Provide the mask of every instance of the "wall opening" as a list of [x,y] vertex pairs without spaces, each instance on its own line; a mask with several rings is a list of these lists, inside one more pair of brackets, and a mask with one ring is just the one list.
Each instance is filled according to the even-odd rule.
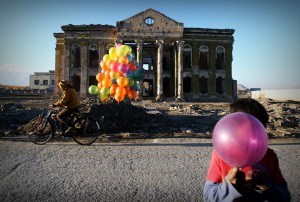
[[200,91],[201,94],[206,94],[208,91],[208,78],[205,78],[203,75],[199,80],[200,89],[199,87]]
[[205,70],[207,70],[209,67],[209,50],[207,46],[202,45],[201,47],[200,45],[199,54],[199,68]]
[[216,49],[216,69],[220,70],[221,69],[225,69],[225,51],[224,47],[220,46],[219,45]]
[[191,68],[192,60],[192,47],[189,45],[185,45],[183,51],[183,67],[186,68]]
[[80,80],[80,76],[75,74],[75,73],[71,76],[70,80],[70,84],[74,87],[77,92],[81,91],[80,90],[80,85],[81,81]]
[[94,68],[98,68],[99,63],[99,59],[98,48],[96,44],[90,44],[89,47],[88,60],[89,58],[89,67]]
[[74,68],[80,68],[81,66],[81,61],[80,46],[77,44],[73,44],[71,47],[71,67]]
[[192,79],[188,76],[184,78],[183,79],[183,92],[186,93],[190,93],[191,91],[191,81]]

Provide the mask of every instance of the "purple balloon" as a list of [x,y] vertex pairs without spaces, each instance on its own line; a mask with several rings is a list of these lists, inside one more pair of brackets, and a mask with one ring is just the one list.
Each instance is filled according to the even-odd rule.
[[128,72],[129,67],[125,64],[120,64],[118,68],[119,71],[124,74]]
[[212,138],[214,147],[217,152],[222,159],[228,164],[233,167],[237,167],[242,168],[242,167],[251,166],[260,161],[264,156],[268,148],[268,137],[265,128],[260,121],[253,116],[247,113],[241,112],[236,112],[227,115],[219,120],[215,126],[213,132],[213,136]]

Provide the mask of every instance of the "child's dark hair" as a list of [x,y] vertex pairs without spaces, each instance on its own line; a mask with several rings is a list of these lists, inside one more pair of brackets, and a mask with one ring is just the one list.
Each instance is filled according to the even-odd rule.
[[230,105],[229,113],[238,112],[245,112],[250,114],[257,118],[262,124],[266,127],[266,126],[268,122],[269,116],[264,106],[257,101],[253,99],[249,98],[242,98],[231,104]]

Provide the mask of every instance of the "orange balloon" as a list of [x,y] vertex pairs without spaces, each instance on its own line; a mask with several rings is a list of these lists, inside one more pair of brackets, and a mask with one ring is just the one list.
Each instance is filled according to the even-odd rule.
[[98,86],[97,84],[99,90],[103,87],[102,82],[98,82]]
[[117,80],[117,84],[121,87],[125,87],[126,86],[128,82],[126,78],[124,77],[119,77]]
[[103,79],[102,83],[102,87],[109,88],[110,87],[112,83],[110,79],[106,78],[104,79]]
[[96,76],[96,80],[99,82],[101,82],[104,78],[104,74],[102,73],[98,73]]
[[138,96],[138,92],[134,90],[130,90],[128,93],[128,97],[133,100]]
[[116,84],[112,84],[110,87],[110,94],[112,97],[116,94],[116,90],[119,86]]
[[128,64],[129,62],[129,61],[128,57],[124,56],[120,56],[122,57],[119,57],[119,61],[118,61],[121,65],[123,63],[124,64]]
[[120,102],[123,101],[124,97],[125,96],[117,95],[117,93],[114,97],[116,101]]
[[106,70],[107,69],[106,64],[106,63],[103,59],[100,63],[101,68],[104,70]]
[[122,95],[124,98],[126,91],[124,87],[118,87],[116,90],[116,95]]
[[105,76],[103,77],[110,79],[111,78],[110,75],[110,70],[106,70],[104,74]]
[[130,87],[126,86],[124,87],[126,91],[125,94],[125,96],[128,95],[129,90],[130,92]]
[[104,70],[110,70],[110,64],[114,61],[110,59],[111,60],[106,61],[106,69]]

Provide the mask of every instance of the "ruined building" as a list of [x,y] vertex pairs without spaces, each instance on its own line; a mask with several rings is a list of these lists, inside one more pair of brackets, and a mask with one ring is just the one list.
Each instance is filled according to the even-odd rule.
[[[76,88],[81,97],[85,97],[89,95],[88,90],[89,86],[97,83],[95,75],[101,71],[99,63],[110,48],[120,43],[130,45],[133,53],[135,53],[137,62],[141,64],[145,70],[145,75],[143,81],[140,81],[140,89],[139,96],[142,98],[150,97],[158,99],[176,98],[180,100],[191,101],[230,101],[236,97],[236,81],[232,79],[232,54],[234,38],[234,29],[226,29],[185,28],[183,23],[178,22],[153,9],[148,9],[124,20],[116,22],[116,26],[106,25],[66,25],[62,26],[63,33],[53,33],[56,40],[55,84],[58,84],[59,80],[66,79]],[[55,94],[57,94],[59,90],[56,85]]]

